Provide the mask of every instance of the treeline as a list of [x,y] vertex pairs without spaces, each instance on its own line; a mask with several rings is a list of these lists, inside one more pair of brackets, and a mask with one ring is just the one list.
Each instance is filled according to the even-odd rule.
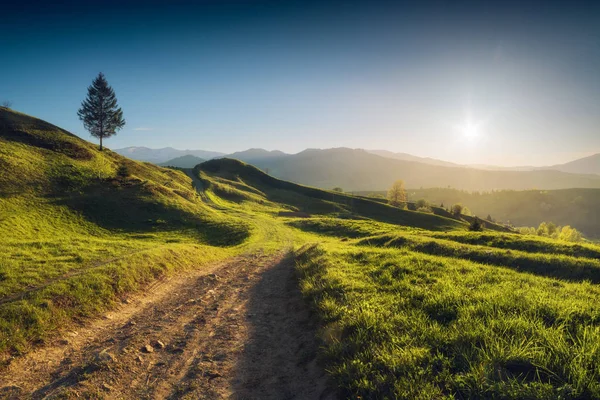
[[[600,189],[529,190],[521,191],[508,190],[484,192],[471,192],[448,188],[432,188],[428,189],[406,189],[408,201],[413,202],[423,198],[432,205],[449,205],[458,203],[467,205],[473,214],[483,216],[493,216],[494,221],[505,225],[535,227],[546,221],[553,221],[556,225],[573,227],[589,238],[600,239]],[[363,192],[357,194],[381,196],[386,192]]]

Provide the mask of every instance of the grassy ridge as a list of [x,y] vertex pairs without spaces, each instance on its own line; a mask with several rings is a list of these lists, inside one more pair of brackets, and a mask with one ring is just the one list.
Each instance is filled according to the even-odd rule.
[[595,258],[600,258],[600,248],[596,245],[591,244],[562,242],[548,238],[538,236],[522,235],[503,235],[471,232],[451,233],[436,233],[430,233],[431,237],[454,241],[461,243],[477,245],[482,245],[499,248],[517,250],[528,252],[555,254],[559,254],[576,257]]
[[202,202],[185,173],[127,159],[108,150],[101,152],[93,145],[57,127],[32,117],[5,109],[0,109],[0,235],[3,239],[0,245],[0,362],[8,360],[11,354],[19,354],[28,350],[32,343],[39,343],[60,327],[108,308],[128,292],[136,290],[157,277],[185,269],[200,267],[209,262],[227,257],[239,252],[254,228],[238,216],[229,215]]
[[600,354],[600,290],[594,283],[600,279],[599,246],[572,244],[538,237],[489,231],[481,232],[458,231],[438,232],[390,225],[364,220],[342,220],[330,218],[312,218],[287,222],[291,226],[328,238],[340,237],[341,241],[323,241],[318,245],[307,246],[296,252],[302,292],[313,305],[322,323],[321,335],[325,343],[324,356],[329,370],[341,389],[343,397],[417,399],[421,398],[600,399],[600,372],[595,361]]
[[480,263],[512,268],[540,275],[554,277],[566,280],[587,280],[593,283],[600,283],[600,261],[595,259],[568,256],[561,254],[531,253],[522,251],[499,249],[487,246],[462,244],[451,241],[412,235],[384,234],[361,239],[357,244],[370,246],[403,248],[415,252],[474,261]]
[[[448,218],[430,214],[418,213],[401,209],[362,197],[308,187],[277,179],[252,166],[237,160],[229,159],[210,160],[195,167],[194,173],[199,174],[203,172],[258,189],[267,201],[284,204],[291,209],[312,214],[343,215],[350,217],[359,217],[372,219],[377,221],[434,230],[452,230],[466,225],[465,223]],[[239,197],[238,201],[246,200],[250,193],[242,194],[240,189],[234,194]]]
[[[553,240],[488,230],[481,233],[468,232],[466,222],[395,208],[376,201],[307,187],[275,179],[246,164],[226,159],[207,162],[186,173],[128,160],[109,151],[99,152],[96,147],[45,122],[0,109],[0,219],[0,308],[0,362],[26,351],[62,329],[109,308],[152,280],[244,252],[270,252],[318,241],[320,245],[306,246],[296,252],[301,289],[321,319],[327,368],[347,398],[419,398],[600,399],[600,290],[593,282],[600,281],[599,247],[590,244],[574,245]],[[281,210],[298,210],[317,215],[311,219],[277,218]]]

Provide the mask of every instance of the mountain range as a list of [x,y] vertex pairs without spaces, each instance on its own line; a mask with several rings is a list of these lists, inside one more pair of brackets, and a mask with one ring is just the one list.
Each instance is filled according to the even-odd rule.
[[117,153],[123,156],[136,160],[149,162],[157,164],[164,163],[178,157],[189,155],[195,156],[204,159],[209,159],[225,155],[225,153],[202,150],[181,150],[170,147],[168,147],[157,149],[153,149],[145,147],[128,147],[114,150]]
[[279,151],[270,151],[255,148],[229,154],[199,150],[178,150],[171,148],[154,150],[146,148],[136,147],[115,150],[117,153],[140,160],[169,165],[191,168],[199,161],[195,158],[189,158],[189,165],[178,160],[162,160],[171,154],[180,157],[183,153],[204,159],[225,157],[237,159],[256,166],[279,178],[322,188],[341,187],[345,190],[382,190],[388,188],[396,179],[403,179],[408,188],[431,187],[450,187],[466,190],[535,189],[600,188],[600,154],[573,161],[568,163],[546,167],[520,167],[508,168],[489,166],[478,166],[462,165],[430,158],[419,157],[404,153],[395,153],[383,150],[368,150],[344,148],[322,149],[308,149],[296,154],[290,154]]

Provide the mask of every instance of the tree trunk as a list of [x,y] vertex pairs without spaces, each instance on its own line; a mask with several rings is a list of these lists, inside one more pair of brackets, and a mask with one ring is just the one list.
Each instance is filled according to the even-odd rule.
[[100,151],[104,150],[103,149],[102,144],[102,136],[100,136]]

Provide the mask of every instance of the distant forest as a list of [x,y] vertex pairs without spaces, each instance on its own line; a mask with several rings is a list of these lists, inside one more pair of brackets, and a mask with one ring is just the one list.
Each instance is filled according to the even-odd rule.
[[[485,192],[472,192],[448,188],[433,188],[429,189],[407,189],[408,200],[412,202],[424,199],[432,205],[450,207],[454,204],[459,203],[469,208],[472,213],[484,219],[489,215],[496,221],[502,223],[510,223],[515,226],[527,226],[534,227],[545,221],[554,223],[558,225],[569,225],[575,227],[590,239],[600,239],[600,189],[527,190],[523,191],[506,190]],[[386,192],[360,192],[357,194],[375,196],[385,196]]]

